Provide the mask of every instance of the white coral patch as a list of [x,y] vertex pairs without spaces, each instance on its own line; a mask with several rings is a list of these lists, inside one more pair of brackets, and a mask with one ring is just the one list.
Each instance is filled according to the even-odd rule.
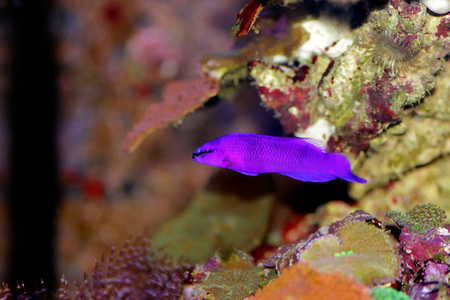
[[302,132],[298,131],[293,134],[298,137],[304,137],[313,138],[313,139],[322,141],[325,145],[328,141],[328,140],[335,130],[335,127],[329,123],[326,119],[321,118],[317,120],[314,124],[309,126],[306,130]]
[[418,0],[421,2],[431,11],[437,14],[446,14],[450,12],[450,1],[448,0]]
[[347,48],[353,44],[353,38],[349,24],[341,22],[337,20],[323,17],[316,20],[307,21],[302,23],[302,27],[310,34],[310,39],[299,48],[294,54],[298,60],[303,62],[311,59],[312,55],[325,53],[327,55],[333,58],[337,57],[347,50]]

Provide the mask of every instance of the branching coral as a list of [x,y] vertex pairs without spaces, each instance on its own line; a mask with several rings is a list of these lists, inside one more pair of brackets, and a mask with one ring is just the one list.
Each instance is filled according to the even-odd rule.
[[415,207],[404,214],[398,211],[387,211],[385,215],[394,220],[399,226],[403,227],[407,227],[412,233],[419,234],[424,234],[440,226],[447,217],[444,210],[440,208],[435,204],[429,203],[430,204],[416,205]]

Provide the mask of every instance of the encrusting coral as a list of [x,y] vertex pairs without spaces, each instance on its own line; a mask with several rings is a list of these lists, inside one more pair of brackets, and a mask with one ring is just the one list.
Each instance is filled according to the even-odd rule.
[[368,288],[361,285],[349,278],[338,274],[324,274],[307,264],[303,263],[297,263],[283,270],[276,280],[270,282],[267,286],[260,290],[252,297],[247,298],[251,300],[293,299],[302,300],[343,299],[350,300],[368,300],[373,298],[368,295]]

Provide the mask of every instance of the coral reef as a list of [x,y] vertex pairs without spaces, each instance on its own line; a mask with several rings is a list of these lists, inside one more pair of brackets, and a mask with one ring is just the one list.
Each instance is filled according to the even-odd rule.
[[264,288],[256,293],[254,297],[247,298],[253,300],[281,299],[315,300],[324,299],[330,299],[367,300],[372,299],[368,294],[368,289],[349,278],[336,274],[324,274],[316,270],[308,264],[301,263],[297,263],[283,270],[276,280],[272,281]]
[[[351,185],[350,196],[362,201],[330,204],[307,225],[303,214],[298,218],[292,240],[287,238],[289,229],[285,229],[277,243],[296,242],[282,246],[259,266],[247,252],[267,246],[267,231],[274,200],[273,189],[254,196],[230,193],[238,184],[226,182],[221,190],[208,188],[197,193],[179,216],[160,227],[153,238],[152,249],[145,241],[127,242],[122,250],[97,263],[93,272],[77,289],[77,299],[97,299],[105,296],[120,299],[158,298],[211,299],[273,299],[282,297],[300,299],[370,299],[371,295],[376,299],[432,299],[450,297],[450,232],[443,227],[450,191],[450,104],[450,64],[447,60],[450,50],[450,15],[437,15],[426,10],[446,11],[430,6],[431,1],[388,0],[384,5],[367,5],[365,18],[355,21],[359,4],[356,0],[304,1],[296,0],[264,1],[250,0],[238,14],[232,36],[241,37],[230,51],[205,55],[201,61],[200,77],[193,79],[189,71],[204,52],[202,48],[215,43],[214,19],[225,3],[203,2],[215,11],[206,13],[192,3],[192,17],[184,17],[178,1],[131,1],[126,5],[117,0],[98,0],[90,13],[86,1],[64,0],[65,5],[72,8],[82,29],[92,28],[92,33],[78,38],[81,46],[74,48],[65,40],[60,49],[67,68],[60,82],[69,117],[61,131],[74,134],[60,142],[67,149],[84,138],[83,132],[89,132],[90,143],[82,151],[92,155],[90,162],[79,164],[79,158],[69,154],[62,164],[79,167],[85,173],[78,180],[88,201],[99,201],[111,194],[111,186],[118,186],[125,175],[107,171],[112,162],[128,171],[136,168],[135,177],[148,173],[142,198],[152,199],[151,188],[165,186],[167,195],[178,196],[173,190],[182,191],[185,185],[197,191],[211,174],[173,163],[175,172],[140,167],[150,161],[145,156],[164,153],[169,161],[181,152],[166,152],[181,145],[189,146],[192,136],[183,131],[184,141],[175,145],[170,135],[149,134],[172,123],[178,124],[186,115],[203,105],[212,97],[222,100],[248,80],[259,95],[261,104],[278,118],[285,133],[321,139],[327,144],[328,150],[355,157],[352,165],[369,181],[367,185]],[[115,230],[101,213],[84,213],[80,209],[79,225],[82,233],[76,238],[83,241],[97,223],[104,223],[96,243],[108,243],[132,225]],[[148,152],[126,162],[118,154],[104,155],[109,148],[117,148],[119,137],[139,118],[122,145],[125,152],[133,152],[145,138],[149,138]],[[385,214],[400,226],[399,243],[395,242],[379,219],[386,209],[396,209]],[[233,174],[250,191],[265,189],[268,182],[255,181],[253,186],[241,176]],[[149,216],[151,224],[168,216],[168,204],[162,208],[153,203],[157,216]],[[67,282],[63,276],[57,299],[70,299]],[[188,265],[166,262],[165,256],[198,264],[194,271]],[[337,215],[342,218],[297,242],[302,238]],[[68,243],[72,233],[63,245],[74,255],[84,256],[70,247],[76,243]],[[4,285],[0,298],[11,299],[11,290]],[[182,174],[186,179],[181,185],[171,179]],[[124,210],[110,218],[116,220],[129,213]],[[180,28],[188,33],[184,39],[176,34]],[[358,210],[341,219],[356,206],[371,213]],[[352,12],[352,19],[340,16],[341,12]],[[19,285],[19,292],[26,299],[29,294]],[[374,288],[370,294],[369,289],[382,284],[393,288]],[[191,50],[183,49],[187,43],[196,45]],[[414,204],[422,204],[403,214]],[[272,4],[291,7],[268,7]],[[146,210],[141,208],[139,220]],[[161,102],[158,95],[162,85]],[[92,131],[86,124],[94,124]]]

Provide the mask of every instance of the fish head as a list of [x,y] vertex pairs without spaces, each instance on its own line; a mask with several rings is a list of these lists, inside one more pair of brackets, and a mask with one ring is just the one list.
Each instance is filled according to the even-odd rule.
[[220,149],[212,147],[209,147],[205,144],[194,151],[192,155],[192,159],[197,162],[200,163],[212,166],[219,167],[227,167],[229,164],[229,160],[226,154]]

